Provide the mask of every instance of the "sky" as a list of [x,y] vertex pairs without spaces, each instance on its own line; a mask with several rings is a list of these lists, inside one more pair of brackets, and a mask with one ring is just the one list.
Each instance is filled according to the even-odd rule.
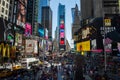
[[65,27],[66,31],[66,37],[71,47],[72,31],[71,33],[72,29],[71,31],[72,23],[72,17],[71,8],[74,8],[75,6],[75,4],[77,4],[80,11],[80,0],[51,0],[50,2],[50,6],[52,10],[53,14],[52,18],[53,16],[52,25],[53,28],[52,29],[53,34],[52,32],[52,37],[54,38],[56,26],[57,26],[57,16],[58,12],[57,14],[58,10],[57,11],[59,3],[62,3],[60,4],[65,5],[65,11],[66,9],[65,14],[66,12],[65,17],[66,15],[65,19],[66,21],[65,25],[66,29]]

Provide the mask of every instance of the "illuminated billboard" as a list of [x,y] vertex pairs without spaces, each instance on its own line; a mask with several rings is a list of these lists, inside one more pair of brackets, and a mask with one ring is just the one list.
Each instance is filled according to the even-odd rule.
[[64,32],[64,29],[60,29],[60,32]]
[[27,23],[25,25],[25,34],[23,35],[28,36],[30,36],[32,33],[32,29],[31,24]]
[[48,39],[48,31],[46,27],[45,32],[45,39]]
[[60,41],[60,45],[64,45],[64,38],[61,38]]
[[76,44],[77,50],[78,51],[90,51],[90,41],[83,41],[85,42],[81,42]]
[[44,31],[45,33],[44,28],[45,27],[40,26],[39,25],[38,32],[40,37],[44,37]]
[[61,24],[60,27],[60,29],[64,29],[64,24]]
[[15,23],[19,26],[23,26],[21,27],[25,28],[26,16],[27,4],[27,0],[18,0],[17,11],[17,23]]
[[64,38],[64,32],[60,32],[60,38]]

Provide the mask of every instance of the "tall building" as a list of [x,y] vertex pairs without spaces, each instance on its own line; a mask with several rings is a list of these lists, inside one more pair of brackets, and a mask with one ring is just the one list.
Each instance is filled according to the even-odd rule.
[[59,27],[56,27],[55,33],[54,44],[54,49],[55,51],[59,51],[59,42],[58,44],[59,40]]
[[12,22],[13,18],[14,5],[14,0],[10,0],[9,11],[9,17],[8,18],[9,22]]
[[[82,20],[85,19],[90,18],[101,17],[104,15],[102,14],[106,15],[111,16],[118,14],[120,14],[120,10],[119,6],[120,6],[119,0],[88,0],[90,1],[86,0],[80,0],[81,2],[80,6],[81,4],[81,14]],[[103,12],[104,10],[104,13]]]
[[30,23],[31,23],[32,27],[33,25],[33,21],[34,17],[33,13],[34,15],[34,1],[36,0],[28,0],[27,6],[27,10],[26,21]]
[[[52,11],[50,7],[49,6],[45,6],[43,7],[42,8],[42,19],[41,17],[42,21],[41,23],[44,27],[45,28],[48,30],[48,39],[52,41]],[[45,33],[46,33],[46,32],[45,31]]]
[[75,8],[72,8],[73,19],[72,28],[72,39],[73,39],[75,32],[79,31],[77,30],[80,29],[80,16],[77,4],[76,4]]
[[93,0],[80,0],[81,5],[80,3],[81,7],[81,16],[82,20],[85,19],[92,17],[93,17]]
[[58,39],[59,43],[58,41],[59,45],[59,51],[61,52],[62,51],[66,51],[66,42],[65,31],[66,33],[65,26],[65,5],[63,5],[60,3],[59,2],[58,11],[58,20],[59,34],[59,41]]
[[9,6],[10,8],[9,4],[10,6],[10,0],[0,0],[0,17],[2,17],[4,19],[8,20],[9,12]]
[[38,22],[41,23],[42,15],[42,7],[47,6],[51,5],[50,4],[50,0],[39,0],[38,5],[39,3],[38,8]]
[[32,34],[34,35],[38,35],[38,7],[39,3],[38,5],[39,0],[28,0],[27,8],[27,12],[26,21],[32,25]]
[[120,2],[119,4],[120,0],[103,0],[103,4],[104,12],[105,15],[112,16],[118,14],[120,14],[120,4],[119,6]]

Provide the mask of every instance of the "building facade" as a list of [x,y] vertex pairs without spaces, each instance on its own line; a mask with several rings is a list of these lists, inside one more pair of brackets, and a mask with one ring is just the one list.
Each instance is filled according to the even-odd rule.
[[0,17],[2,17],[4,19],[8,20],[9,14],[10,1],[11,0],[0,0],[0,7],[1,5],[0,10]]
[[66,34],[65,23],[65,5],[63,5],[60,3],[59,2],[58,11],[58,20],[59,34],[59,43],[58,41],[59,45],[59,49],[60,53],[61,51],[65,51],[66,49],[66,39],[65,32]]
[[79,15],[80,17],[78,8],[77,3],[75,7],[76,8],[72,8],[73,19],[72,28],[72,40],[74,36],[74,34],[77,30],[78,32],[78,30],[80,27],[80,19]]
[[[46,6],[42,7],[42,19],[41,17],[42,21],[41,23],[44,27],[45,28],[48,30],[48,39],[52,41],[52,11],[50,7],[48,6],[44,7]],[[45,31],[45,33],[46,33],[46,32]]]
[[39,0],[38,11],[38,22],[41,23],[42,17],[42,7],[46,6],[50,6],[50,0]]

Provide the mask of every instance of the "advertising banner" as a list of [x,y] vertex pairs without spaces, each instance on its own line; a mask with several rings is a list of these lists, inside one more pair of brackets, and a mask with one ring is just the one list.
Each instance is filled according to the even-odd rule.
[[112,40],[108,38],[104,38],[106,39],[103,39],[103,44],[106,44],[104,45],[105,49],[106,52],[111,52],[112,50],[112,43],[111,45],[112,41]]
[[31,53],[35,50],[33,49],[34,47],[34,40],[26,40],[25,43],[26,41],[25,48],[26,53]]
[[34,43],[34,54],[37,54],[38,52],[38,43],[35,39],[33,43]]
[[26,17],[27,7],[27,0],[18,0],[18,4],[17,11],[18,9],[17,14],[17,25],[22,27],[25,28]]
[[22,34],[16,33],[15,34],[15,45],[22,44]]
[[6,40],[12,42],[14,41],[14,29],[12,28],[14,28],[13,24],[7,21],[2,18],[0,18],[0,40],[2,41]]
[[85,42],[81,42],[76,44],[77,50],[78,51],[90,51],[90,41],[83,41]]
[[45,32],[45,39],[48,39],[48,31],[46,27]]
[[26,23],[25,26],[25,34],[23,35],[27,36],[30,36],[32,33],[32,27],[30,23]]
[[97,48],[97,46],[96,39],[92,40],[91,41],[91,50],[96,50]]
[[[40,37],[44,37],[44,32],[45,34],[44,27],[43,26],[39,26],[38,29],[38,33]],[[46,35],[47,37],[47,34]]]

